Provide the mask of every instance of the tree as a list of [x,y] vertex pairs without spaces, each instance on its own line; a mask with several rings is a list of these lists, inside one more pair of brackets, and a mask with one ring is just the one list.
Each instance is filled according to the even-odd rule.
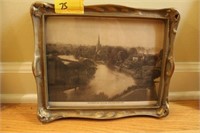
[[128,52],[129,56],[133,56],[131,57],[135,56],[138,56],[138,52],[136,48],[130,48]]

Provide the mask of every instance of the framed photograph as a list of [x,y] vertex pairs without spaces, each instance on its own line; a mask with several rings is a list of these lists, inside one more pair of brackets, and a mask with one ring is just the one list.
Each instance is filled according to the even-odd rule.
[[173,44],[177,29],[180,17],[179,13],[173,9],[162,9],[158,10],[138,9],[116,5],[104,5],[86,6],[84,9],[84,14],[57,14],[55,13],[53,4],[36,2],[31,6],[31,14],[34,26],[35,46],[35,53],[33,65],[33,71],[37,84],[38,106],[38,113],[39,119],[43,122],[48,122],[62,118],[71,118],[112,119],[133,116],[151,116],[160,118],[165,116],[169,113],[168,102],[168,91],[170,80],[174,70],[173,51]]

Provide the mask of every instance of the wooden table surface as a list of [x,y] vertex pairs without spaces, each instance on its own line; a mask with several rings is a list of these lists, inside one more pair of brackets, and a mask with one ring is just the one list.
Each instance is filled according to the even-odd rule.
[[114,120],[99,120],[77,119],[64,119],[52,122],[53,123],[43,124],[37,119],[36,115],[36,111],[37,105],[35,104],[1,104],[0,125],[0,132],[32,132],[37,133],[35,132],[49,133],[54,132],[58,133],[62,132],[69,133],[84,133],[88,132],[99,133],[134,133],[132,132],[141,133],[154,133],[158,132],[167,133],[200,133],[200,110],[199,101],[179,101],[175,102],[170,102],[170,113],[167,117],[160,119],[149,117],[133,117]]

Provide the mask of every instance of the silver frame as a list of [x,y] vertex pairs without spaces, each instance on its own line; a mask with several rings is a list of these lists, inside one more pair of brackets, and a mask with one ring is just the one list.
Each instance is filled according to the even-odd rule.
[[[151,116],[159,118],[162,117],[167,116],[169,112],[168,101],[168,92],[170,80],[174,70],[173,49],[173,45],[178,25],[180,18],[180,14],[174,9],[169,8],[167,9],[154,10],[144,9],[139,9],[122,6],[114,5],[104,5],[86,6],[84,7],[85,13],[81,15],[69,14],[56,14],[54,10],[54,4],[35,2],[31,7],[31,14],[34,27],[35,45],[35,50],[33,66],[33,72],[36,82],[37,86],[38,106],[38,117],[41,122],[50,122],[62,118],[67,118],[71,117],[80,118],[103,119],[112,119],[131,116],[141,116],[139,115],[147,116]],[[65,107],[53,108],[48,105],[48,99],[47,101],[48,94],[46,91],[47,86],[46,82],[47,78],[46,73],[47,73],[45,59],[45,42],[44,33],[45,17],[48,16],[62,16],[66,17],[70,16],[85,17],[83,16],[91,17],[95,16],[102,17],[132,18],[157,19],[165,21],[165,41],[164,41],[162,70],[160,88],[160,94],[157,106],[139,106],[141,107],[133,106],[134,107],[126,106],[121,107],[113,108],[115,107],[105,108],[89,108],[91,107],[83,108],[67,108]]]

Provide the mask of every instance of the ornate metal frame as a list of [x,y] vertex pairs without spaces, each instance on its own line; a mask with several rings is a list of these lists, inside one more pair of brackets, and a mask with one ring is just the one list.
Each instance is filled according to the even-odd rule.
[[[34,27],[35,43],[35,52],[33,66],[33,72],[37,85],[38,107],[38,117],[41,122],[50,122],[57,119],[73,117],[78,118],[104,119],[112,119],[131,116],[141,116],[139,115],[158,117],[158,118],[162,117],[167,116],[169,112],[168,101],[168,91],[170,80],[174,70],[173,49],[173,45],[180,17],[179,13],[175,10],[170,8],[157,10],[139,9],[122,6],[114,5],[105,5],[85,6],[85,13],[82,15],[56,14],[54,10],[54,4],[35,2],[31,7],[31,14],[33,22]],[[44,73],[45,69],[44,55],[44,36],[43,38],[45,16],[50,15],[58,15],[67,17],[70,16],[88,16],[109,17],[132,18],[158,19],[165,21],[165,39],[164,60],[162,66],[162,71],[163,75],[161,78],[161,93],[159,101],[157,106],[151,107],[146,107],[120,108],[115,109],[111,107],[107,109],[96,108],[78,109],[67,109],[65,108],[51,109],[48,105],[46,100],[47,94],[45,91],[45,80],[46,78]]]

